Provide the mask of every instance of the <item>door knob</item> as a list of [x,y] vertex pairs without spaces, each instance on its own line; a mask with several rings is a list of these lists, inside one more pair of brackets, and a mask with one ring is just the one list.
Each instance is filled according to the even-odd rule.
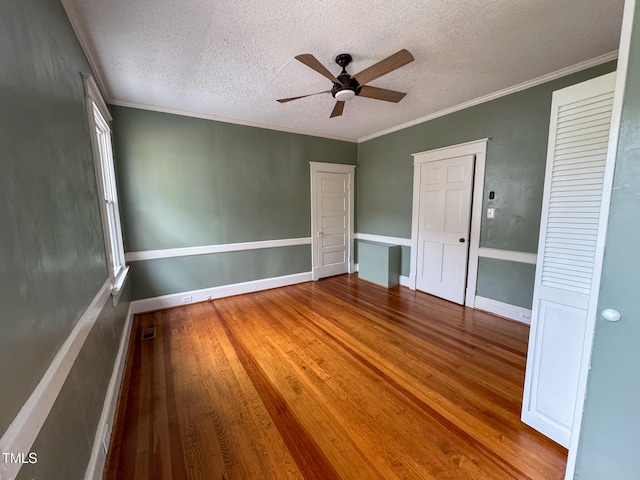
[[620,320],[621,319],[621,315],[619,311],[618,311],[614,309],[608,308],[603,310],[602,310],[601,314],[604,319],[609,321],[612,322],[616,322]]
[[464,238],[460,238],[459,241],[461,243],[465,243],[465,239]]
[[318,232],[315,234],[319,237],[323,235],[323,232]]

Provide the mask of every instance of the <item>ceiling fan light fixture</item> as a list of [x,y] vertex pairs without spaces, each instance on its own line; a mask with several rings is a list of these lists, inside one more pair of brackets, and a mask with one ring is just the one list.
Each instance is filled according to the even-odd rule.
[[355,97],[355,91],[347,88],[336,92],[334,96],[337,101],[346,101],[351,99]]

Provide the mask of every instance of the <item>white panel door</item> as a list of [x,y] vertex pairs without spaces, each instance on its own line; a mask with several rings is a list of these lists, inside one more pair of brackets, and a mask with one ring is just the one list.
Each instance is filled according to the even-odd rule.
[[424,163],[420,167],[420,195],[418,233],[418,251],[416,288],[426,292],[460,304],[464,304],[464,298],[467,268],[472,192],[474,155]]
[[567,448],[570,442],[587,320],[587,313],[591,291],[605,167],[615,84],[615,74],[613,73],[555,92],[553,98],[541,223],[523,404],[522,420]]
[[318,248],[318,274],[319,278],[345,273],[349,271],[348,243],[349,239],[349,173],[339,173],[317,172],[316,179],[316,230],[315,234]]

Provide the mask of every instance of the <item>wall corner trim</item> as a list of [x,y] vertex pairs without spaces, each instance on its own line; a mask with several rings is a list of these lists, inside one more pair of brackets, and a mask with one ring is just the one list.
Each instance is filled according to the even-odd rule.
[[[245,282],[214,287],[191,291],[181,292],[167,295],[136,300],[132,302],[132,309],[134,314],[163,309],[220,298],[242,294],[255,292],[312,281],[312,271],[299,273]],[[189,295],[193,300],[187,303],[183,303],[182,298]]]
[[[58,351],[42,378],[9,427],[0,439],[0,452],[29,452],[48,416],[86,339],[105,305],[111,293],[111,281],[107,280],[77,322],[71,332]],[[21,463],[8,463],[0,462],[0,478],[11,479],[16,477],[22,467]]]
[[101,480],[103,476],[107,453],[104,452],[102,443],[106,433],[110,436],[113,427],[120,391],[121,393],[123,375],[126,362],[132,329],[133,313],[133,305],[130,303],[122,332],[120,343],[113,370],[104,401],[103,409],[99,420],[89,463],[85,475],[85,480]]
[[521,307],[512,305],[484,297],[476,296],[475,299],[475,309],[484,311],[496,315],[529,325],[531,322],[531,310]]

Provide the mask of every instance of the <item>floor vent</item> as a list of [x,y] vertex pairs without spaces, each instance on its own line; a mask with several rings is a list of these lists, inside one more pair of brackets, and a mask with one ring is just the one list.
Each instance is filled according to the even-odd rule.
[[142,336],[142,340],[146,340],[155,338],[156,336],[156,327],[154,326],[152,327],[148,327],[144,329],[143,328]]

